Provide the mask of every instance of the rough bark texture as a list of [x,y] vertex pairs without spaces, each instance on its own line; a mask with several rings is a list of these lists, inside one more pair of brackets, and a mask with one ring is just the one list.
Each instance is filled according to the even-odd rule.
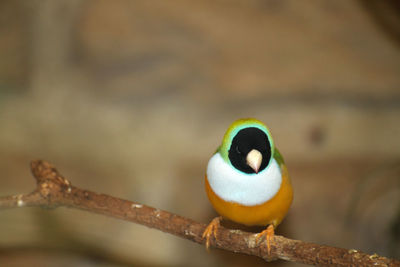
[[[45,161],[37,160],[31,163],[32,172],[37,182],[37,188],[31,194],[10,196],[0,198],[0,209],[30,206],[55,207],[61,206],[79,209],[137,223],[175,235],[198,243],[203,244],[202,234],[205,229],[206,225],[181,216],[141,204],[118,198],[85,190],[75,187],[56,170],[54,166]],[[282,236],[275,236],[274,241],[271,245],[271,254],[268,255],[265,242],[256,243],[254,234],[237,230],[230,230],[221,226],[218,230],[217,239],[210,239],[210,246],[234,252],[257,256],[269,261],[279,259],[295,262],[323,266],[400,266],[400,261],[379,256],[366,254],[353,249],[344,249],[289,239]]]

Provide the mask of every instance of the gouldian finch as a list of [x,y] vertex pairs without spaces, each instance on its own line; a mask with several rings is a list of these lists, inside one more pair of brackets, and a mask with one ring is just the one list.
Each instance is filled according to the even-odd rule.
[[214,218],[202,235],[206,240],[206,247],[209,248],[209,241],[212,234],[216,239],[216,232],[222,218],[228,219],[234,222],[250,226],[268,226],[267,229],[257,234],[256,240],[264,236],[267,243],[268,253],[270,253],[270,244],[274,236],[274,230],[284,218],[288,211],[293,199],[293,192],[286,166],[281,155],[275,146],[269,130],[265,124],[255,119],[239,119],[231,124],[224,136],[222,143],[208,163],[205,181],[205,187],[209,200],[216,211],[223,217]]

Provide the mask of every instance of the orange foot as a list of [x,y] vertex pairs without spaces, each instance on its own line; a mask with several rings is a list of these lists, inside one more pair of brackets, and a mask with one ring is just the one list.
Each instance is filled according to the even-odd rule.
[[274,236],[274,227],[271,223],[266,229],[261,232],[257,234],[256,235],[256,243],[258,243],[258,240],[263,237],[265,237],[267,243],[267,247],[268,255],[270,255],[271,247],[271,242],[273,242]]
[[206,228],[203,233],[202,236],[203,239],[206,238],[206,243],[205,243],[207,251],[209,248],[211,235],[213,235],[215,240],[217,239],[216,232],[217,234],[217,230],[220,225],[220,220],[221,222],[222,217],[217,217],[213,219]]

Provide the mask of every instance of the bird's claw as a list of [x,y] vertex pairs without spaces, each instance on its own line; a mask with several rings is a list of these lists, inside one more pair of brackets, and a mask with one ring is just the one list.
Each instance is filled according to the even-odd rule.
[[256,242],[258,245],[260,239],[264,236],[267,244],[267,249],[268,255],[270,255],[271,249],[271,244],[274,240],[274,227],[271,223],[266,229],[261,232],[257,234],[256,235]]
[[216,241],[217,237],[217,231],[220,224],[221,217],[216,217],[210,222],[204,231],[202,235],[203,240],[204,238],[206,239],[205,246],[206,244],[206,249],[208,250],[210,246],[210,237],[213,236]]

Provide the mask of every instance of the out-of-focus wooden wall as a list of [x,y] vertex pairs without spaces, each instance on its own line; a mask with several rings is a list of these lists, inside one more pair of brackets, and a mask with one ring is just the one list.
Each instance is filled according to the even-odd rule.
[[[35,186],[28,169],[29,160],[39,158],[49,160],[77,186],[141,202],[207,223],[214,215],[203,190],[203,180],[207,161],[218,145],[228,125],[238,117],[257,117],[269,125],[276,143],[286,160],[295,190],[295,199],[291,211],[278,232],[292,238],[379,253],[393,257],[400,257],[400,68],[399,5],[394,1],[317,1],[270,0],[230,1],[104,1],[62,0],[10,1],[0,2],[0,195],[28,192]],[[126,263],[147,266],[244,266],[264,264],[259,260],[217,251],[207,252],[201,246],[140,226],[74,210],[60,209],[49,211],[27,209],[0,211],[0,260],[10,265],[41,264],[93,265],[101,263],[100,256],[108,257],[110,265]]]

